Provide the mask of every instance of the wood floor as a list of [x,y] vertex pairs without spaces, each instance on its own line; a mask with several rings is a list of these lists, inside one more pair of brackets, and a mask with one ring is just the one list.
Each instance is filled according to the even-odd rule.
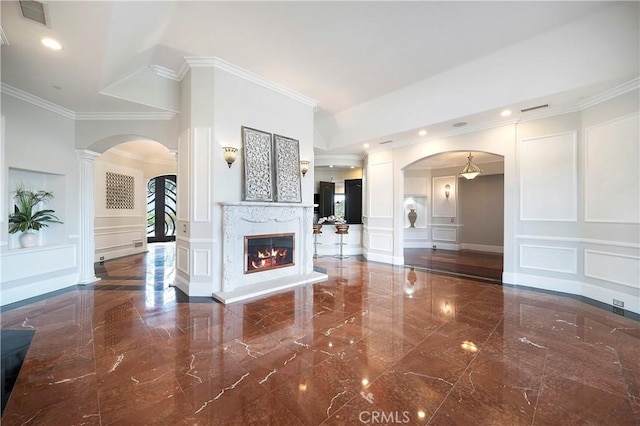
[[503,269],[503,255],[499,253],[491,253],[466,250],[455,251],[449,250],[421,248],[410,248],[404,250],[405,265],[413,266],[435,271],[440,271],[453,273],[473,277],[477,277],[501,281]]

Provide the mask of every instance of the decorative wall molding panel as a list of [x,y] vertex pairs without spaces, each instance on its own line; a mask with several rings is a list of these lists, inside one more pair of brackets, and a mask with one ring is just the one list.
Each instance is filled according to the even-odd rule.
[[577,250],[574,248],[534,245],[520,244],[519,249],[519,267],[524,268],[533,269],[551,272],[556,272],[572,274],[577,274]]
[[585,132],[585,221],[590,222],[623,223],[640,223],[640,183],[638,177],[638,160],[640,156],[640,116],[637,112],[599,125],[587,128]]
[[[181,133],[178,139],[177,169],[181,175],[187,174],[191,171],[189,166],[191,158],[190,133],[191,135],[190,129],[187,129]],[[177,192],[178,196],[177,205],[177,221],[189,221],[190,215],[189,179],[182,179],[177,179]]]
[[393,252],[393,234],[386,234],[371,232],[370,230],[369,235],[369,249],[387,252]]
[[[188,248],[177,246],[176,249],[176,268],[185,275],[189,275],[189,252]],[[188,292],[185,293],[188,294]]]
[[454,227],[453,229],[449,228],[443,228],[433,225],[432,232],[432,240],[434,241],[457,242],[457,231]]
[[566,237],[544,236],[522,235],[516,235],[516,239],[523,240],[529,240],[552,241],[557,242],[589,244],[594,245],[603,245],[615,247],[622,247],[640,249],[640,244],[636,243],[629,243],[616,241],[592,239]]
[[192,264],[193,270],[191,275],[196,276],[211,277],[211,250],[207,249],[191,249],[192,255]]
[[608,252],[589,250],[584,250],[584,276],[616,283],[636,289],[640,289],[640,284],[639,280],[640,274],[640,257],[619,254]]
[[520,210],[520,219],[524,221],[577,221],[578,192],[577,181],[577,132],[576,131],[521,140],[519,144]]
[[375,188],[376,196],[376,203],[371,202],[369,206],[369,216],[377,218],[392,218],[393,216],[393,172],[393,163],[389,161],[373,164],[369,164],[368,176],[369,180],[368,184],[371,188]]

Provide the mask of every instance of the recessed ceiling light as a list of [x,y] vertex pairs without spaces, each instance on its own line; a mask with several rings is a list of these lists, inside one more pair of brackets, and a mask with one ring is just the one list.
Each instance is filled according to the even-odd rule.
[[349,167],[352,169],[353,169],[356,167],[354,166]]
[[457,122],[452,125],[454,127],[462,127],[467,125],[469,123],[462,121],[461,122]]
[[369,148],[370,145],[368,143],[364,143],[363,146],[365,149]]
[[334,166],[333,165],[329,165],[329,168],[333,168]]
[[54,50],[61,50],[62,48],[61,44],[55,40],[50,38],[43,38],[41,41],[43,45],[50,48]]
[[56,85],[52,85],[51,87],[57,90],[61,90],[62,89],[61,86]]
[[503,110],[500,115],[503,117],[507,117],[511,115],[512,114],[511,110]]
[[427,131],[423,129],[418,132],[419,136],[425,136],[427,133]]

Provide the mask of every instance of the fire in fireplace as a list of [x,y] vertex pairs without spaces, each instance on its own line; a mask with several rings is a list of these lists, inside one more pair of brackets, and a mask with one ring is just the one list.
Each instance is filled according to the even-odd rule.
[[245,236],[245,274],[285,267],[294,265],[294,252],[295,246],[294,241],[295,233],[280,234]]

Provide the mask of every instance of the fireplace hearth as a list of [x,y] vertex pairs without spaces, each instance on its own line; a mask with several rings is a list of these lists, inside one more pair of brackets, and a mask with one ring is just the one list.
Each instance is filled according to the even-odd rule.
[[289,233],[287,234],[276,234],[245,236],[245,264],[244,273],[247,274],[291,266],[295,265],[295,233]]

